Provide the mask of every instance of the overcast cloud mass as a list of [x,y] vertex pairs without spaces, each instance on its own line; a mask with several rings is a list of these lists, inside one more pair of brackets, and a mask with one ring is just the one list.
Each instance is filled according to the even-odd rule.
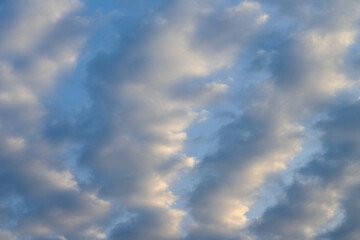
[[310,240],[360,240],[360,0],[153,0],[0,0],[0,240]]

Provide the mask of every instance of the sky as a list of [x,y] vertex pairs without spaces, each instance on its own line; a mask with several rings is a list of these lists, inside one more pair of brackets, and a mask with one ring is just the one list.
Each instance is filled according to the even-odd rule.
[[105,0],[0,0],[0,240],[334,240],[360,240],[360,0]]

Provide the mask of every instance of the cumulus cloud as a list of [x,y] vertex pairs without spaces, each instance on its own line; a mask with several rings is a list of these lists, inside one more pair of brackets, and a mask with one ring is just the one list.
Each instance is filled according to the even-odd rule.
[[[354,225],[356,221],[351,221],[357,216],[348,210],[357,207],[356,196],[359,182],[356,176],[359,167],[358,160],[358,148],[359,140],[355,137],[359,127],[358,124],[359,102],[347,103],[337,106],[330,110],[329,115],[329,119],[322,120],[316,125],[321,133],[321,139],[325,152],[316,156],[316,158],[300,169],[296,178],[292,184],[286,189],[284,198],[274,206],[267,209],[263,216],[257,220],[254,226],[255,232],[264,239],[355,239],[358,233]],[[326,226],[333,220],[336,224],[332,227]],[[345,210],[344,217],[339,213]]]
[[[357,5],[349,11],[347,17],[343,17],[343,8],[337,11],[327,10],[337,6],[340,2],[332,1],[331,5],[321,10],[320,16],[314,13],[308,16],[303,24],[296,22],[297,26],[282,43],[280,47],[276,44],[276,48],[267,47],[265,51],[274,52],[268,68],[268,80],[254,91],[260,91],[260,97],[246,107],[238,119],[223,127],[219,132],[219,146],[216,152],[205,157],[199,168],[202,175],[198,187],[194,190],[189,204],[194,221],[193,233],[189,234],[189,239],[208,238],[214,235],[220,235],[215,239],[241,238],[242,232],[246,232],[247,213],[256,199],[256,195],[268,176],[286,168],[290,160],[300,152],[304,134],[304,127],[300,125],[313,111],[320,111],[325,102],[329,102],[336,93],[352,85],[346,79],[342,70],[341,60],[347,49],[354,41],[356,34]],[[291,207],[294,199],[289,199],[289,208],[280,212],[292,219],[295,206]],[[328,22],[340,18],[344,23],[341,28],[328,26]],[[282,239],[305,239],[307,235],[281,235]],[[336,198],[331,191],[321,195],[325,199],[320,199],[321,204],[326,198],[334,202]],[[292,195],[306,197],[305,190],[294,187]],[[311,23],[319,18],[326,19],[326,26],[315,25]],[[300,225],[294,222],[293,229],[302,233],[310,230],[305,227],[301,229]],[[308,217],[307,226],[315,226],[316,219]],[[277,225],[280,230],[289,231],[281,222]],[[305,17],[300,14],[291,16],[293,21],[298,21],[297,17]],[[320,7],[309,3],[302,3],[310,8]],[[268,221],[272,223],[273,217],[268,217]],[[272,224],[269,230],[275,231]],[[265,239],[269,239],[270,235],[266,235]]]
[[[87,236],[87,230],[96,226],[96,220],[106,212],[109,204],[97,198],[93,193],[80,190],[72,173],[67,169],[62,157],[64,151],[61,147],[50,144],[41,134],[45,120],[46,108],[42,101],[53,89],[59,76],[75,64],[80,48],[84,41],[88,20],[74,14],[81,6],[81,1],[2,1],[0,6],[3,13],[1,17],[0,63],[1,88],[0,93],[0,127],[1,135],[0,142],[1,154],[0,159],[1,167],[0,176],[1,182],[0,186],[2,211],[1,228],[8,229],[1,231],[2,239],[22,239],[29,237],[72,236],[68,239]],[[67,26],[67,31],[63,31],[69,22],[73,23],[71,27]],[[87,239],[100,239],[90,235]]]
[[[33,239],[186,240],[356,239],[359,234],[357,223],[359,184],[357,178],[359,103],[357,99],[358,28],[360,5],[356,0],[304,1],[207,1],[201,0],[115,1],[48,0],[6,0],[0,2],[0,239]],[[300,168],[292,165],[292,160],[307,151],[305,141],[316,135],[321,143],[318,153],[303,161]],[[261,205],[261,192],[275,179],[279,183],[279,194],[272,194],[273,202],[264,204],[263,210],[256,209]],[[283,183],[282,173],[292,180]],[[76,106],[66,103],[65,98],[72,99]]]
[[[135,239],[166,239],[175,239],[181,236],[181,221],[186,212],[172,207],[178,197],[171,190],[170,185],[183,167],[192,167],[193,163],[182,152],[188,126],[200,115],[197,110],[227,91],[227,85],[223,83],[207,82],[202,79],[212,73],[231,64],[244,41],[262,22],[257,20],[264,16],[258,4],[243,3],[234,8],[226,8],[219,13],[213,9],[213,5],[200,1],[185,1],[165,5],[163,12],[156,12],[153,17],[154,21],[143,23],[142,31],[134,33],[123,40],[130,46],[126,49],[121,48],[114,53],[98,55],[90,64],[88,86],[93,102],[89,115],[91,127],[98,129],[87,142],[79,163],[91,169],[93,187],[99,188],[101,195],[121,205],[134,216],[124,223],[117,224],[112,234],[112,238]],[[205,36],[200,32],[211,30],[206,25],[210,21],[219,21],[217,29],[219,37],[209,32],[212,36]],[[253,21],[253,25],[235,26],[237,22]],[[224,36],[228,39],[223,44],[219,38]]]

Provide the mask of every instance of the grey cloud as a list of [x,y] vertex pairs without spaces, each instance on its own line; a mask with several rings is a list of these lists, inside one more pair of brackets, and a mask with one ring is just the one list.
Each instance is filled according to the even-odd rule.
[[360,209],[359,200],[358,202],[359,196],[359,185],[350,190],[350,193],[345,196],[341,204],[345,212],[345,219],[334,229],[329,231],[321,236],[321,237],[325,239],[329,239],[333,240],[338,239],[351,240],[360,238],[359,223],[359,217],[358,213]]
[[[206,240],[295,239],[356,239],[359,233],[356,225],[358,204],[358,182],[355,177],[358,170],[358,132],[359,102],[331,108],[328,118],[318,122],[315,130],[302,127],[337,100],[336,96],[356,83],[357,69],[353,66],[357,61],[357,53],[350,53],[349,47],[356,41],[360,6],[356,0],[306,1],[213,1],[119,1],[114,3],[120,10],[107,16],[117,16],[112,37],[118,40],[108,45],[108,39],[97,49],[87,46],[85,54],[81,50],[98,20],[82,16],[79,12],[89,2],[77,0],[51,1],[34,0],[0,1],[0,196],[0,239],[53,239],[62,240],[83,239]],[[287,168],[291,160],[301,152],[306,130],[319,131],[324,153],[320,153],[304,167],[297,171],[293,183],[283,189],[284,194],[253,223],[248,215],[260,197],[259,192],[273,176]],[[86,61],[94,56],[87,66],[86,88],[88,101],[79,114],[68,117],[47,103],[65,74],[80,61]],[[187,132],[195,121],[200,125],[205,113],[212,118],[209,128],[220,127],[213,140],[219,143],[200,161],[186,154]],[[217,72],[240,75],[234,82],[218,80]],[[345,218],[330,230],[328,225],[341,210]],[[96,12],[94,18],[104,18],[103,13]],[[234,110],[239,104],[242,109]]]
[[[223,231],[224,235],[217,233],[221,236],[225,237],[235,229],[244,225],[247,221],[245,214],[248,210],[249,203],[256,193],[258,186],[262,183],[264,175],[281,168],[283,163],[296,151],[302,138],[301,132],[295,128],[291,128],[287,132],[280,134],[278,133],[284,123],[283,117],[268,111],[268,105],[264,104],[263,108],[254,108],[244,112],[241,118],[224,127],[220,131],[219,148],[216,154],[206,157],[199,167],[202,171],[202,179],[192,196],[190,202],[191,212],[196,221],[204,225],[203,234],[208,235],[207,231]],[[268,159],[269,163],[265,162],[264,159]],[[200,232],[196,228],[194,232]]]
[[[64,157],[66,150],[60,145],[49,143],[42,134],[47,110],[43,103],[44,99],[52,91],[59,76],[64,73],[76,63],[77,56],[84,41],[87,27],[87,20],[76,17],[74,13],[82,4],[78,1],[35,1],[2,1],[2,8],[8,14],[2,15],[1,25],[3,25],[0,43],[0,82],[1,86],[0,95],[0,129],[1,133],[0,144],[1,153],[0,158],[1,169],[0,174],[1,184],[0,184],[2,215],[5,220],[1,222],[1,226],[9,231],[0,232],[9,239],[26,239],[45,238],[58,235],[60,239],[66,235],[70,239],[76,239],[85,237],[89,239],[99,239],[100,232],[96,222],[107,212],[109,203],[98,199],[95,193],[79,190],[75,178],[68,167]],[[64,24],[69,25],[69,21],[74,24],[67,27],[68,32],[64,32]],[[56,39],[60,41],[55,45],[50,44]]]
[[[352,214],[348,209],[357,206],[356,199],[358,181],[356,178],[359,167],[358,161],[359,155],[358,147],[360,143],[356,133],[359,129],[359,102],[337,106],[329,112],[329,118],[325,120],[321,120],[317,125],[322,134],[321,137],[324,153],[319,155],[305,166],[299,170],[298,175],[294,182],[286,189],[284,198],[276,205],[267,209],[261,218],[254,224],[254,233],[261,239],[329,239],[356,239],[356,231],[351,220],[355,217],[356,219],[356,214]],[[337,229],[326,234],[322,234],[321,231],[331,219],[336,217],[336,212],[343,208],[345,209],[345,218]]]
[[[122,224],[115,228],[110,238],[115,240],[120,239],[132,239],[137,240],[146,239],[153,240],[157,239],[162,240],[179,239],[181,238],[173,236],[174,227],[177,223],[174,220],[174,215],[170,214],[166,209],[159,207],[161,208],[152,208],[136,209],[133,213],[134,216],[129,219],[126,223]],[[158,231],[160,227],[163,230],[159,233]]]
[[[216,18],[217,13],[201,11],[214,6],[210,3],[189,1],[166,3],[159,13],[151,15],[152,21],[144,24],[125,39],[128,49],[119,48],[115,53],[98,55],[89,66],[89,75],[88,88],[93,104],[88,116],[95,135],[89,135],[83,154],[79,160],[80,166],[91,168],[92,176],[91,187],[98,188],[101,195],[116,202],[136,215],[133,221],[116,225],[111,234],[115,237],[123,237],[131,239],[140,239],[147,235],[152,239],[168,239],[179,238],[181,234],[180,224],[185,213],[171,206],[177,197],[173,194],[170,187],[174,177],[180,173],[181,168],[194,166],[193,160],[182,153],[184,142],[186,138],[185,130],[198,115],[195,110],[204,106],[226,90],[226,85],[206,82],[202,79],[232,62],[244,38],[241,33],[255,30],[259,24],[255,21],[263,16],[259,5],[239,5],[239,12],[233,12],[234,19],[226,19],[227,12],[223,10],[221,14],[226,21],[221,23],[224,27],[218,29],[220,33],[229,36],[224,48],[217,49],[215,35],[210,39],[199,38],[204,24],[211,19]],[[248,19],[255,22],[251,26],[235,27],[235,22],[239,20],[244,21]],[[206,48],[199,50],[200,42],[207,44]],[[197,92],[189,92],[194,90],[193,85],[199,86]],[[227,50],[231,40],[233,47]],[[217,50],[216,57],[211,55]],[[169,228],[169,233],[163,232]],[[243,13],[248,15],[241,17]]]
[[297,182],[291,185],[286,191],[286,197],[281,202],[281,203],[269,208],[263,215],[263,216],[255,222],[254,235],[261,239],[311,239],[314,233],[314,229],[325,224],[329,219],[333,213],[326,213],[327,208],[332,208],[336,207],[336,199],[331,189],[327,189],[314,181],[310,184],[299,182]]
[[[358,12],[357,3],[351,2],[345,8],[353,10],[348,14],[344,14],[343,7],[333,11],[340,1],[333,1],[324,10],[321,5],[313,4],[308,4],[316,13],[307,15],[300,13],[291,15],[290,21],[297,22],[286,29],[285,39],[273,41],[273,49],[270,44],[262,44],[258,46],[266,46],[265,51],[270,52],[270,62],[266,71],[268,78],[259,87],[255,86],[253,91],[258,96],[243,109],[243,114],[236,120],[222,128],[218,134],[219,138],[218,151],[204,158],[198,169],[201,175],[200,183],[191,195],[189,207],[195,222],[190,233],[195,232],[204,236],[216,232],[225,238],[229,236],[241,238],[240,232],[246,233],[246,225],[248,221],[246,214],[253,203],[259,190],[268,177],[282,169],[286,168],[290,160],[300,152],[304,134],[301,124],[313,113],[322,109],[332,100],[333,96],[347,87],[347,79],[343,78],[342,66],[338,58],[343,59],[347,49],[354,40],[356,29],[356,16]],[[298,197],[292,197],[279,207],[277,214],[284,217],[284,221],[280,216],[278,221],[271,226],[273,214],[269,211],[265,215],[270,227],[266,227],[267,222],[260,225],[269,230],[264,239],[271,237],[275,239],[304,239],[311,233],[311,229],[306,233],[308,227],[322,223],[328,219],[320,214],[324,213],[319,209],[319,218],[313,217],[311,209],[304,210],[304,221],[298,220],[305,224],[301,227],[296,218],[288,224],[291,234],[286,235],[286,227],[283,231],[281,225],[293,217],[298,206],[292,204],[292,200]],[[307,185],[299,185],[288,190],[293,194],[312,200],[319,199],[319,203],[324,200],[329,200],[331,204],[336,204],[332,189],[324,190],[323,195],[327,197],[321,199],[317,196],[307,195]],[[337,25],[329,29],[327,24],[324,31],[319,25],[314,26],[312,22],[319,18],[318,13],[323,18],[333,22],[337,19],[341,18],[345,25],[340,29]],[[276,18],[271,21],[271,15],[268,27],[274,26],[274,31],[279,31],[277,24],[286,24],[289,16]],[[289,14],[282,9],[278,14]],[[290,6],[281,5],[284,9]],[[279,42],[285,43],[280,47]],[[338,39],[344,37],[344,41]],[[262,231],[259,226],[258,231]]]

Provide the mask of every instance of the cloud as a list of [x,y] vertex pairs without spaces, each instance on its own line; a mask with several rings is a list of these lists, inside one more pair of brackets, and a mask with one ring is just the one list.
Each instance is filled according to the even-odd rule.
[[[166,1],[115,1],[47,0],[4,0],[0,5],[0,239],[46,239],[69,240],[75,239],[188,240],[355,239],[359,234],[357,223],[359,183],[356,177],[358,170],[358,132],[359,102],[352,101],[357,97],[358,25],[360,6],[357,0],[303,1],[206,1],[202,0]],[[319,137],[319,152],[308,159],[301,159],[301,167],[292,165],[292,160],[309,151],[305,140],[315,135]],[[279,181],[279,194],[269,193],[272,203],[262,199],[262,193],[274,180]],[[282,182],[282,173],[292,180],[286,183]],[[65,97],[78,105],[66,103]]]
[[[323,239],[352,239],[351,236],[356,236],[356,230],[349,221],[355,216],[346,210],[357,206],[355,202],[348,199],[356,199],[358,181],[356,177],[359,166],[357,160],[359,152],[357,149],[359,142],[355,136],[359,128],[358,124],[359,112],[359,102],[354,103],[345,103],[330,110],[329,115],[329,119],[321,120],[317,125],[321,133],[321,141],[325,152],[316,156],[316,158],[300,169],[298,175],[292,184],[286,189],[284,198],[278,203],[265,211],[264,215],[255,222],[254,232],[262,239]],[[333,231],[327,227],[331,220],[337,218],[337,226]],[[346,209],[344,218],[342,221],[338,214],[341,209]]]
[[323,234],[322,237],[325,239],[339,239],[339,238],[347,240],[354,239],[358,238],[360,235],[358,223],[359,217],[357,213],[359,209],[359,203],[357,200],[359,197],[359,189],[357,185],[356,187],[352,188],[350,192],[346,196],[341,203],[341,207],[345,212],[345,218],[336,228],[329,231]]
[[77,181],[64,162],[63,155],[65,150],[48,142],[41,134],[45,120],[47,110],[43,102],[45,97],[52,92],[60,76],[74,66],[81,47],[84,42],[89,20],[75,14],[82,5],[80,1],[1,1],[1,11],[5,13],[1,17],[0,64],[0,129],[1,133],[0,142],[0,162],[1,166],[0,177],[1,181],[0,188],[1,195],[0,200],[2,208],[3,217],[0,223],[1,227],[7,229],[1,231],[2,239],[16,239],[49,237],[57,235],[61,238],[75,239],[85,237],[89,239],[100,239],[94,234],[88,234],[89,229],[96,228],[96,221],[106,213],[109,207],[109,203],[99,199],[94,193],[84,191],[78,188]]
[[[246,214],[253,205],[259,191],[268,177],[279,171],[286,169],[290,161],[301,152],[302,141],[305,137],[304,128],[301,124],[306,120],[311,113],[321,111],[330,100],[339,92],[352,85],[344,76],[340,59],[344,58],[347,49],[354,41],[356,33],[356,16],[358,10],[355,6],[346,18],[342,8],[337,12],[329,6],[320,10],[320,14],[308,14],[301,25],[303,14],[295,14],[290,17],[298,26],[288,30],[286,38],[281,40],[282,47],[275,41],[272,49],[268,44],[258,43],[258,47],[266,47],[263,53],[269,55],[270,60],[267,70],[267,78],[251,92],[259,97],[244,107],[243,112],[237,119],[221,128],[218,134],[218,150],[204,158],[199,167],[201,177],[200,182],[191,195],[189,205],[190,211],[194,219],[193,229],[190,233],[188,239],[206,238],[212,235],[219,235],[218,239],[244,238],[243,234],[247,233],[246,227],[249,222]],[[274,235],[273,239],[279,236],[283,239],[306,239],[307,226],[314,226],[322,220],[311,217],[306,217],[304,229],[295,221],[293,225],[287,224],[288,228],[283,227],[287,220],[276,225],[272,225],[274,216],[269,212],[266,219],[270,223],[269,231],[277,231],[274,226],[278,226],[278,231],[294,231],[293,235]],[[326,26],[310,24],[320,17],[329,21],[341,18],[343,22],[342,28]],[[287,209],[278,209],[277,214],[286,216],[291,220],[298,205],[292,206],[293,199],[289,198]],[[295,196],[299,195],[306,198],[306,186],[294,187],[288,190]],[[273,31],[277,32],[277,24],[283,24],[284,19],[280,17],[267,23],[266,27],[274,27]],[[336,197],[330,192],[323,192],[324,199],[316,200],[322,203],[326,199],[336,202]],[[317,5],[302,3],[307,7],[317,9]],[[337,6],[340,2],[332,1],[332,6]],[[272,238],[272,234],[266,235],[264,239]],[[313,200],[318,197],[308,196]],[[315,212],[309,209],[310,214]]]
[[[99,54],[89,65],[88,89],[93,103],[87,117],[89,121],[86,127],[96,129],[94,133],[88,137],[80,161],[80,165],[90,169],[92,176],[91,184],[93,188],[98,188],[102,197],[110,200],[136,216],[132,219],[116,225],[111,234],[115,240],[120,237],[127,239],[143,239],[145,235],[149,239],[175,239],[181,236],[181,223],[185,212],[173,206],[178,197],[171,191],[171,185],[183,167],[192,167],[193,164],[181,163],[188,158],[182,152],[186,135],[185,131],[200,114],[196,111],[226,92],[227,87],[225,83],[205,82],[203,78],[232,63],[244,40],[262,23],[256,19],[264,18],[260,8],[257,4],[243,3],[235,8],[223,9],[220,15],[211,4],[200,1],[184,1],[164,4],[161,12],[157,12],[150,16],[153,21],[141,24],[139,32],[135,32],[126,38],[122,44],[129,46],[125,49],[121,48],[110,54]],[[211,20],[217,21],[221,20],[218,27],[219,35],[203,38],[201,31],[207,28],[206,24]],[[254,19],[253,25],[245,25],[240,28],[234,23]],[[228,38],[223,46],[218,46],[222,42],[216,38]],[[227,16],[230,11],[231,18]]]

